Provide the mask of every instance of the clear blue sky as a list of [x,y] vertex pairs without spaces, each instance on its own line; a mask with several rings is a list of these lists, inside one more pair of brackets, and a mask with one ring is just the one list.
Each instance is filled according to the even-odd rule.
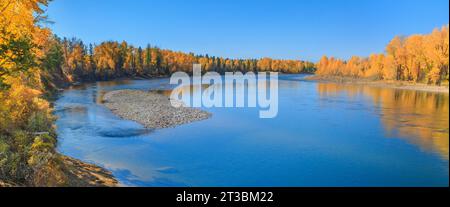
[[396,35],[408,35],[416,33],[429,33],[434,28],[449,24],[449,0],[284,0],[260,1],[216,0],[169,0],[53,0],[48,9],[49,18],[56,23],[50,26],[58,36],[81,38],[85,42],[97,43],[107,40],[127,41],[138,46],[144,46],[148,43],[164,48],[181,51],[235,58],[252,58],[269,57],[287,59],[303,59],[316,61],[323,55],[327,55],[345,58],[355,55],[366,56],[374,52],[383,52],[386,44]]

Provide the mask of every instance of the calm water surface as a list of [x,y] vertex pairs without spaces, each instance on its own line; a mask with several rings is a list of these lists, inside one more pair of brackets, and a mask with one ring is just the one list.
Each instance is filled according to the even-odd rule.
[[166,90],[172,88],[167,79],[101,82],[75,87],[65,91],[55,103],[59,142],[58,150],[64,154],[102,166],[112,171],[122,184],[128,186],[449,186],[449,94],[442,94],[361,86],[321,83],[301,81],[302,75],[281,75],[279,83],[279,115],[273,119],[259,119],[259,108],[216,108],[206,109],[214,115],[207,120],[162,130],[147,130],[137,123],[118,118],[107,109],[99,105],[103,93],[119,89]]

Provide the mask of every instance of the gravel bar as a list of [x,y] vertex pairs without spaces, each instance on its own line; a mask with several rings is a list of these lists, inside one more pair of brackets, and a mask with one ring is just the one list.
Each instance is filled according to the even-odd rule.
[[147,128],[155,129],[168,128],[197,121],[208,119],[212,115],[209,113],[198,109],[186,107],[181,103],[178,103],[181,107],[176,108],[171,105],[169,97],[163,95],[159,93],[136,90],[117,90],[106,93],[103,97],[103,104],[115,114],[122,118],[135,121],[143,125]]

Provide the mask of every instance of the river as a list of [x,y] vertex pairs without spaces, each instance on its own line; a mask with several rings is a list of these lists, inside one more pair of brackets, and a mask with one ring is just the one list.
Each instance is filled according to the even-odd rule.
[[55,114],[57,118],[58,152],[104,167],[112,172],[123,186],[299,186],[303,187],[320,186],[449,186],[449,94],[444,94],[364,86],[302,81],[303,75],[281,75],[279,82],[279,112],[277,118],[260,120],[258,108],[204,108],[213,114],[210,119],[166,129],[152,130],[145,129],[137,123],[119,118],[101,105],[101,96],[108,91],[122,89],[155,90],[170,90],[169,79],[127,80],[91,83],[73,87],[64,91],[55,103]]

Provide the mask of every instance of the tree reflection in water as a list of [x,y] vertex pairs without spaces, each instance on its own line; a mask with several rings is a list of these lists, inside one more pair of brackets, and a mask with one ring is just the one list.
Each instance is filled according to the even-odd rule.
[[398,137],[418,146],[423,150],[430,151],[438,154],[445,160],[449,159],[449,94],[427,92],[410,90],[401,90],[360,85],[325,83],[319,83],[317,88],[321,97],[328,96],[344,95],[350,97],[354,97],[358,95],[363,95],[371,100],[377,109],[387,136],[390,137]]

